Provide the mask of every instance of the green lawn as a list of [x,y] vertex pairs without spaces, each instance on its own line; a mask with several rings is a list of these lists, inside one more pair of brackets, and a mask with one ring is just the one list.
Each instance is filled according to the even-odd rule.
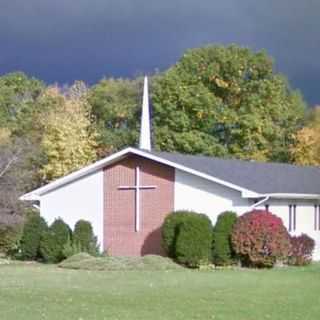
[[90,319],[137,319],[141,320],[172,319],[221,319],[228,320],[293,319],[320,319],[320,264],[305,268],[287,268],[272,270],[246,270],[192,271],[188,270],[166,271],[133,271],[121,272],[83,271],[60,269],[54,266],[34,265],[1,265],[0,270],[0,319],[8,320],[65,319],[85,320]]

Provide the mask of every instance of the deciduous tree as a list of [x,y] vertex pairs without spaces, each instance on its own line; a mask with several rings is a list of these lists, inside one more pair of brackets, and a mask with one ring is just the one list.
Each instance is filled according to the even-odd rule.
[[187,51],[175,66],[155,78],[153,85],[154,125],[156,148],[162,150],[225,156],[226,155],[244,159],[271,160],[289,161],[289,147],[291,145],[293,133],[295,133],[304,115],[305,105],[299,93],[291,90],[285,77],[274,72],[273,62],[264,51],[256,53],[248,49],[238,47],[233,45],[228,47],[212,46]]
[[295,135],[295,144],[290,148],[292,158],[295,163],[301,165],[320,165],[320,106],[312,108],[311,110],[306,118],[305,126],[300,129]]
[[104,79],[92,88],[89,95],[89,101],[92,106],[92,111],[97,120],[99,134],[101,139],[100,152],[101,155],[106,155],[128,146],[132,146],[136,145],[138,136],[138,130],[140,122],[139,117],[141,110],[142,80],[139,78],[135,80],[119,79],[114,79]]
[[40,122],[43,127],[43,137],[41,143],[41,148],[45,158],[45,162],[40,172],[43,181],[50,181],[80,168],[96,160],[97,134],[91,116],[91,107],[88,103],[86,94],[78,96],[73,94],[73,88],[63,95],[57,87],[52,87],[47,89],[42,98],[42,104],[49,106],[40,116]]

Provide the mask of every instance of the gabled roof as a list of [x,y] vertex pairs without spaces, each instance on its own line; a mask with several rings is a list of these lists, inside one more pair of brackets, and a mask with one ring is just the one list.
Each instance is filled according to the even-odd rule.
[[223,159],[211,157],[186,155],[174,153],[148,151],[132,148],[126,148],[95,163],[68,175],[22,196],[20,200],[39,200],[41,196],[60,187],[97,171],[122,159],[130,154],[138,155],[192,174],[241,192],[243,197],[251,197],[256,198],[264,196],[283,197],[316,198],[320,198],[320,170],[316,167],[303,167],[285,164],[273,163],[266,163],[247,161]]
[[274,193],[279,194],[283,193],[296,194],[320,194],[320,168],[309,166],[301,166],[278,163],[271,163],[225,159],[203,156],[197,156],[163,152],[151,152],[155,155],[165,159],[202,172],[217,178],[256,192],[262,194],[270,194]]

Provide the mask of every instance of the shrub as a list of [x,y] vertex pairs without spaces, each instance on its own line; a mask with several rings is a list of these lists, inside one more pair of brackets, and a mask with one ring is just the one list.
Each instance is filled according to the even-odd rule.
[[0,254],[5,255],[11,254],[11,252],[15,250],[17,246],[19,240],[21,236],[22,224],[22,220],[21,216],[4,214],[0,216]]
[[305,234],[303,234],[299,236],[295,236],[291,237],[291,248],[289,257],[288,261],[289,265],[294,265],[298,266],[307,265],[311,263],[312,259],[312,255],[315,245],[315,241],[311,238]]
[[34,260],[39,258],[40,254],[39,247],[40,249],[40,241],[43,234],[47,231],[48,227],[46,221],[38,214],[31,214],[27,219],[24,226],[21,240],[20,244],[21,254],[20,252],[21,258],[28,260]]
[[185,211],[181,210],[183,211],[178,211],[170,213],[165,219],[162,228],[162,245],[164,249],[168,256],[172,258],[176,258],[176,254],[175,252],[177,236],[181,225],[187,218],[197,213],[195,213],[190,211]]
[[71,231],[69,227],[63,220],[59,218],[54,221],[47,232],[43,234],[40,244],[40,251],[43,258],[45,262],[55,263],[63,260],[64,258],[63,249],[68,240],[71,236]]
[[231,235],[233,227],[237,219],[236,213],[232,212],[224,212],[219,215],[215,226],[213,230],[213,234],[212,253],[213,262],[217,265],[222,265],[222,266],[234,264],[236,261],[236,256],[231,243]]
[[203,264],[207,264],[211,259],[212,233],[212,225],[210,219],[206,215],[193,213],[189,215],[182,223],[179,228],[177,235],[175,252],[177,260],[181,263],[186,265],[190,267],[197,267]]
[[86,252],[90,254],[95,255],[99,254],[99,250],[97,242],[97,238],[95,237],[91,223],[87,221],[83,220],[79,220],[76,224],[74,229],[73,238],[73,244],[76,248],[80,248],[81,252]]
[[263,210],[254,210],[239,217],[235,225],[234,226],[231,239],[232,241],[233,248],[240,258],[243,264],[247,266],[262,267],[271,267],[279,260],[283,260],[287,258],[290,250],[290,237],[280,218],[270,213]]
[[64,258],[68,258],[77,254],[81,253],[81,248],[79,244],[80,243],[73,243],[73,242],[70,237],[69,237],[63,248],[63,251],[62,251]]

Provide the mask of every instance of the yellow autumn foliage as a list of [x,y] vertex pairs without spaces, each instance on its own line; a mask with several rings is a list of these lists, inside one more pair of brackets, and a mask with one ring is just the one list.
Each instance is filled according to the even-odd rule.
[[296,142],[295,146],[291,148],[291,153],[295,163],[301,165],[320,165],[320,127],[304,127],[296,134],[295,139],[296,137]]
[[9,144],[11,133],[9,129],[4,127],[1,127],[0,130],[0,146],[2,145],[6,145],[8,142]]
[[97,137],[97,133],[93,127],[91,121],[90,107],[86,101],[86,97],[78,98],[62,95],[57,88],[51,86],[44,94],[42,98],[50,104],[50,108],[40,115],[40,121],[44,132],[41,143],[41,147],[47,161],[40,171],[41,178],[47,182],[67,174],[83,167],[96,160]]

